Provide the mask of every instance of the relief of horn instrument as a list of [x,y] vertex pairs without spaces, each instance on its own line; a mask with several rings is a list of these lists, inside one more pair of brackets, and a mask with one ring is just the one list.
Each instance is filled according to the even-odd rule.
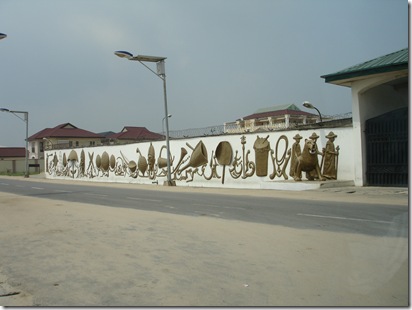
[[187,150],[186,149],[182,147],[181,150],[180,160],[179,161],[176,167],[173,171],[172,173],[174,173],[174,172],[179,170],[180,165],[181,165],[184,158],[187,154]]
[[205,146],[201,140],[196,146],[194,149],[189,143],[186,143],[187,146],[193,150],[191,151],[193,151],[188,164],[183,168],[180,170],[184,170],[189,167],[196,168],[205,164],[207,164],[208,161],[207,156],[207,150]]

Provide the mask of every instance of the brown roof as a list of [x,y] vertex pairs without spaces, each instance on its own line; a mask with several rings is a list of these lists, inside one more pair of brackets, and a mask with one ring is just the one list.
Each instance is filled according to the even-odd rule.
[[25,147],[0,147],[0,157],[25,157]]
[[165,136],[149,131],[147,128],[143,127],[137,127],[127,126],[123,128],[121,132],[113,134],[107,136],[107,138],[111,139],[128,140],[163,140]]
[[27,139],[30,141],[37,139],[50,138],[103,138],[103,136],[97,134],[86,130],[81,129],[69,123],[65,123],[52,128],[46,128],[31,136]]
[[243,117],[244,120],[254,119],[265,118],[275,116],[279,116],[287,114],[292,115],[312,116],[316,117],[317,115],[303,111],[299,111],[286,109],[285,110],[267,111],[269,112],[256,113]]

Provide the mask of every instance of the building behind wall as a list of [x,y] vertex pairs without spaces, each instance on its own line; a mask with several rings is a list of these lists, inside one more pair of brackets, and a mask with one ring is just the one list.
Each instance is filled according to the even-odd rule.
[[269,131],[276,130],[293,129],[301,125],[312,124],[319,121],[319,116],[301,110],[294,104],[287,104],[259,109],[252,114],[246,116],[233,122],[226,122],[224,132],[229,133],[253,132],[260,131]]

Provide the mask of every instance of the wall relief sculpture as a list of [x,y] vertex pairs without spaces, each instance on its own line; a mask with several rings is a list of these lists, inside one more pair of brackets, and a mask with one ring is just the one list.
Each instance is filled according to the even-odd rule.
[[[274,168],[273,172],[270,176],[271,181],[272,180],[276,177],[274,176],[280,177],[284,176],[283,177],[286,181],[288,178],[288,176],[286,172],[286,169],[291,156],[291,151],[288,147],[288,140],[286,136],[282,135],[278,140],[276,144],[276,147],[275,152],[271,149],[271,153],[272,163]],[[279,159],[279,145],[281,141],[284,141],[284,146],[282,155]],[[276,157],[273,157],[274,152]]]
[[327,147],[323,148],[322,154],[323,153],[321,169],[323,165],[323,170],[322,175],[327,179],[332,179],[336,180],[337,178],[338,159],[339,155],[339,146],[335,147],[333,142],[337,136],[338,135],[334,134],[332,131],[325,137],[329,140],[326,142],[326,146]]
[[[256,136],[252,150],[251,146],[247,146],[247,139],[245,135],[240,137],[240,149],[235,148],[229,141],[220,141],[209,157],[207,148],[201,139],[194,148],[188,143],[181,149],[178,161],[173,154],[169,154],[172,180],[177,181],[191,182],[196,179],[209,181],[214,179],[220,180],[223,185],[227,179],[226,170],[232,180],[251,178],[252,176],[267,177],[271,180],[278,178],[288,180],[290,176],[294,181],[302,181],[302,172],[306,172],[306,180],[337,180],[339,146],[335,147],[334,142],[337,137],[332,131],[324,137],[328,140],[320,153],[317,145],[318,135],[314,133],[304,140],[303,151],[300,143],[303,137],[297,133],[293,138],[295,142],[290,148],[287,135],[282,135],[275,141],[270,141],[270,135],[263,137]],[[147,156],[140,144],[135,150],[135,154],[130,159],[119,149],[119,155],[110,154],[110,146],[99,155],[89,151],[86,157],[85,149],[77,150],[55,151],[46,155],[46,171],[49,175],[76,178],[107,178],[111,176],[130,178],[146,178],[154,181],[158,178],[167,177],[167,150],[165,145],[160,146],[159,154],[157,158],[155,148],[151,142],[147,150]],[[275,143],[275,148],[271,149],[271,142]],[[250,159],[254,151],[254,161]],[[319,155],[322,159],[319,165]]]
[[218,145],[216,149],[215,154],[218,164],[222,166],[222,184],[224,184],[224,182],[226,166],[228,166],[232,163],[233,157],[233,151],[231,146],[229,142],[227,141],[221,141]]
[[321,176],[320,168],[318,161],[318,153],[316,143],[316,141],[309,139],[305,139],[304,147],[301,155],[296,158],[297,164],[295,173],[294,178],[295,181],[302,181],[302,171],[306,172],[306,176],[308,180],[314,180],[314,173],[316,173],[318,179],[322,180],[326,179]]
[[258,135],[254,145],[255,156],[256,168],[256,175],[259,176],[267,176],[268,172],[268,156],[270,148],[270,144],[268,140],[269,136],[269,135],[265,138],[260,138]]

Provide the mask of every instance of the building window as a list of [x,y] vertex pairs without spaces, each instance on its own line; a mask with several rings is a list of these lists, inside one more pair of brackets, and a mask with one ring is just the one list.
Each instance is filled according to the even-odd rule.
[[76,141],[76,147],[80,146],[79,145],[79,141]]
[[44,152],[44,143],[42,142],[40,142],[40,152]]

